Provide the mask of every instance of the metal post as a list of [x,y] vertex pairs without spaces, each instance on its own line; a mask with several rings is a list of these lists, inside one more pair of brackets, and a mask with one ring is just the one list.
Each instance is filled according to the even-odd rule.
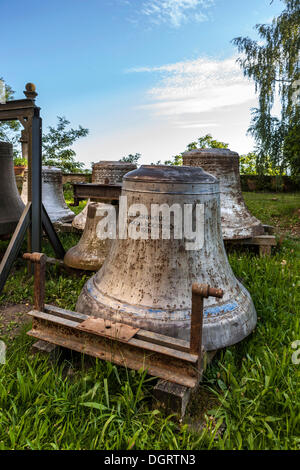
[[208,284],[200,284],[194,283],[192,286],[192,305],[191,322],[190,345],[190,353],[198,355],[200,359],[202,352],[202,338],[203,316],[203,310],[204,298],[207,298],[211,296],[219,298],[222,298],[224,293],[222,289],[211,288]]
[[42,135],[41,136],[42,121],[38,114],[34,113],[32,124],[32,196],[32,215],[31,236],[32,252],[41,252],[42,228],[42,185],[41,181],[42,175],[41,161],[42,159],[41,150],[42,145],[41,141]]
[[34,306],[36,310],[40,311],[44,311],[45,301],[44,303],[45,293],[45,284],[46,264],[47,258],[45,254],[39,253],[24,253],[23,258],[30,261],[34,263]]

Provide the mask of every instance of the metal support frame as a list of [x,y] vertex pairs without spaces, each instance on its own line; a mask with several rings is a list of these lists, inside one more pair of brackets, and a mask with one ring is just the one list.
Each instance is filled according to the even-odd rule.
[[37,95],[34,84],[28,83],[24,92],[26,99],[9,101],[0,105],[0,121],[4,121],[19,120],[24,128],[22,135],[22,142],[27,141],[26,149],[28,162],[28,202],[19,221],[0,265],[0,294],[3,289],[13,264],[18,254],[24,239],[27,229],[28,231],[28,248],[30,252],[41,252],[43,228],[44,229],[58,258],[64,258],[65,251],[57,235],[50,219],[42,203],[42,120],[40,117],[40,108],[35,105],[35,99]]

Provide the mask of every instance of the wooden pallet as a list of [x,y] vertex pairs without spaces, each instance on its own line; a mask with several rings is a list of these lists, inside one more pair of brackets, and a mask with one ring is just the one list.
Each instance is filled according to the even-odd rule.
[[196,354],[191,354],[188,342],[136,328],[121,323],[111,322],[100,318],[94,319],[86,315],[61,309],[54,306],[45,305],[44,312],[33,310],[28,313],[33,319],[32,328],[27,334],[45,342],[53,344],[79,352],[135,370],[146,370],[151,375],[194,389],[199,382],[202,372],[201,364],[203,359]]
[[[192,295],[191,324],[190,341],[186,341],[106,319],[103,311],[102,318],[97,318],[77,312],[67,310],[51,305],[45,305],[44,301],[45,293],[45,276],[47,259],[46,255],[39,253],[24,253],[23,258],[29,260],[35,264],[34,278],[34,310],[28,313],[32,318],[32,328],[27,334],[37,339],[36,349],[40,349],[44,353],[52,354],[57,346],[79,352],[135,370],[144,370],[149,374],[162,379],[156,390],[157,395],[165,398],[166,407],[168,396],[175,405],[180,415],[184,413],[191,391],[196,389],[201,379],[205,367],[208,361],[208,357],[202,346],[203,310],[204,298],[212,297],[223,298],[223,291],[204,284],[195,284],[191,285]],[[177,384],[176,388],[170,384]]]
[[240,239],[224,240],[225,244],[225,247],[240,246],[258,246],[260,256],[271,255],[272,247],[276,246],[277,244],[275,236],[273,235],[274,231],[274,227],[265,225],[264,224],[265,234],[254,237],[245,239]]

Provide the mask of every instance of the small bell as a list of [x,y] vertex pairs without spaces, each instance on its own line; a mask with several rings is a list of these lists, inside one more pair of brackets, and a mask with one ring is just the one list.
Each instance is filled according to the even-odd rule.
[[[58,168],[46,166],[42,166],[42,201],[52,222],[71,222],[76,215],[70,210],[65,201],[63,192],[62,171]],[[27,198],[28,170],[25,170],[21,197],[24,203],[27,203]]]
[[0,235],[8,235],[14,232],[25,206],[20,197],[16,184],[13,161],[13,145],[7,142],[0,142],[0,179],[1,177],[0,186]]

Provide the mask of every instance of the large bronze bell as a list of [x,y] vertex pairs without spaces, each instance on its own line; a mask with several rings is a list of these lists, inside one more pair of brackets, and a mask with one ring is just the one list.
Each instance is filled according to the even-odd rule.
[[0,176],[1,180],[0,185],[0,235],[9,235],[14,231],[24,209],[24,205],[19,194],[16,184],[13,161],[13,145],[7,142],[0,142]]
[[[116,161],[100,161],[92,165],[92,183],[105,184],[111,184],[122,183],[122,179],[125,174],[132,170],[136,169],[136,165],[132,163]],[[72,225],[77,229],[84,230],[87,218],[88,208],[90,201],[89,199],[84,209],[73,219]]]
[[246,205],[242,195],[239,167],[239,157],[238,153],[225,149],[196,149],[183,153],[183,165],[197,166],[202,168],[219,179],[220,187],[221,211],[221,218],[223,239],[228,240],[249,238],[263,234],[264,230],[262,224],[258,219],[251,215]]
[[[119,237],[113,241],[108,255],[101,269],[85,284],[77,302],[76,310],[88,314],[122,322],[156,332],[188,340],[190,334],[191,288],[193,282],[204,283],[225,290],[223,299],[209,298],[205,304],[203,331],[203,343],[206,350],[213,350],[234,344],[247,336],[256,326],[256,312],[249,293],[235,277],[229,264],[222,240],[220,212],[220,193],[218,180],[198,167],[142,166],[140,168],[127,174],[123,179],[122,196],[119,211]],[[161,216],[148,220],[154,203],[158,205],[164,204],[167,213],[173,205],[179,214],[169,217],[170,239],[162,237],[165,227],[165,219]],[[189,231],[179,238],[181,226],[196,227],[195,244]],[[151,238],[152,230],[162,230],[158,238]],[[134,235],[140,223],[139,237]],[[187,223],[182,221],[185,217],[187,210]],[[133,216],[139,212],[138,218]],[[178,216],[184,214],[183,219]]]
[[[46,166],[42,166],[42,201],[49,216],[52,222],[71,222],[76,215],[70,210],[65,201],[63,192],[62,171],[58,168]],[[28,174],[28,170],[25,170],[21,197],[25,204],[27,201],[27,192]]]

